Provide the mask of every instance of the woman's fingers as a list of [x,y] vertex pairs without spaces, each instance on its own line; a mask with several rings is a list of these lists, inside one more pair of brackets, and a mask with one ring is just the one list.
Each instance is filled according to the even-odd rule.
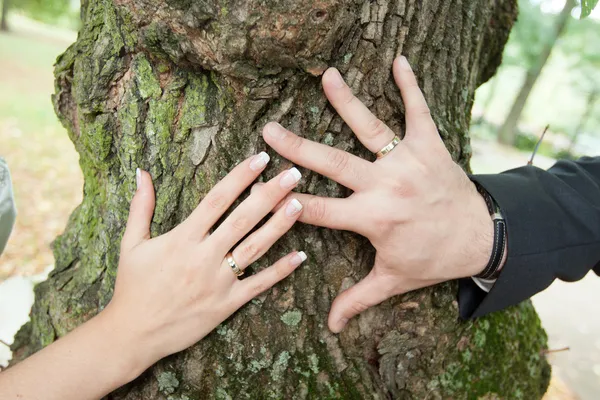
[[213,244],[224,253],[228,251],[241,239],[288,194],[297,184],[301,177],[300,172],[295,167],[283,172],[262,186],[262,190],[256,191],[240,204],[218,228],[213,233],[207,240],[212,241]]
[[235,281],[232,290],[235,297],[233,303],[237,309],[246,303],[270,288],[274,285],[288,276],[301,264],[308,258],[304,252],[294,252],[284,257],[271,266],[263,270],[256,274],[241,280]]
[[350,87],[345,83],[337,69],[333,68],[329,68],[323,75],[322,83],[326,96],[342,118],[354,132],[357,137],[371,152],[376,153],[392,141],[395,135],[393,131],[373,114],[369,110],[353,93]]
[[149,173],[138,168],[136,171],[136,182],[137,190],[131,202],[128,220],[125,232],[120,246],[124,250],[129,250],[146,240],[150,239],[150,227],[155,205],[155,194],[152,179]]
[[247,159],[238,165],[209,192],[184,223],[185,228],[190,230],[192,236],[196,235],[199,241],[203,239],[209,230],[221,217],[225,212],[241,194],[260,174],[265,168],[270,159],[267,153],[263,152]]
[[270,122],[264,127],[263,136],[266,142],[283,157],[293,162],[326,176],[355,191],[363,189],[372,181],[370,174],[371,163],[342,150],[307,140],[298,136],[274,122]]
[[[429,108],[421,90],[419,87],[418,82],[410,65],[405,57],[402,56],[395,59],[393,66],[393,73],[395,81],[399,89],[400,89],[406,112],[406,124],[409,131],[418,130],[419,135],[424,135],[428,137],[440,139],[436,126],[431,116]],[[406,138],[411,134],[408,131]]]
[[[232,255],[237,265],[243,270],[265,254],[271,246],[289,230],[298,219],[301,214],[303,206],[297,199],[293,198],[283,204],[283,206],[271,217],[267,223],[247,238],[233,250]],[[231,267],[227,264],[227,268]]]

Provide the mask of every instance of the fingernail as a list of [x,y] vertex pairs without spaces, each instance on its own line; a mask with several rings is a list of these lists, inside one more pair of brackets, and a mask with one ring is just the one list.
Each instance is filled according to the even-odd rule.
[[301,203],[296,199],[293,199],[287,204],[285,212],[288,217],[291,217],[295,215],[301,211],[303,207]]
[[255,155],[250,163],[250,169],[254,171],[258,171],[262,169],[266,166],[270,159],[269,155],[265,152],[262,152],[257,155]]
[[293,266],[297,266],[301,264],[305,261],[306,261],[307,257],[306,253],[302,251],[298,252],[290,259],[290,264]]
[[301,178],[301,174],[297,168],[293,167],[284,174],[280,181],[280,186],[284,189],[288,189],[294,187],[300,179]]
[[405,69],[410,70],[411,70],[411,67],[406,57],[405,56],[401,56],[399,57],[400,61],[400,66]]
[[285,127],[284,129],[279,123],[275,122],[271,122],[266,126],[266,130],[270,137],[274,139],[279,140],[285,137],[286,133]]
[[139,190],[141,186],[141,170],[138,168],[136,168],[136,189]]
[[337,69],[333,68],[331,68],[330,76],[331,82],[336,88],[342,88],[345,84],[341,75]]

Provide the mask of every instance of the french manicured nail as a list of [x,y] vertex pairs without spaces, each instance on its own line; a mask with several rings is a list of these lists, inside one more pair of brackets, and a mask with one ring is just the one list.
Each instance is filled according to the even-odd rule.
[[342,88],[345,84],[341,75],[337,69],[333,68],[331,69],[330,70],[330,75],[331,83],[337,88]]
[[305,261],[306,261],[307,257],[306,253],[302,251],[298,252],[290,259],[290,264],[293,266],[297,266],[301,264]]
[[400,62],[400,66],[405,69],[410,70],[411,70],[411,67],[406,57],[404,56],[400,56],[399,58]]
[[289,189],[293,187],[297,184],[301,177],[301,174],[297,168],[293,167],[284,174],[280,181],[280,186],[284,189]]
[[138,168],[136,168],[136,186],[137,190],[139,190],[141,186],[141,170]]
[[285,128],[278,123],[276,122],[270,122],[266,127],[267,133],[274,139],[279,140],[285,137],[287,132],[286,132]]
[[291,217],[297,214],[301,211],[303,207],[301,203],[296,199],[293,199],[287,204],[285,212],[288,217]]
[[250,163],[250,169],[254,171],[258,171],[262,169],[266,166],[270,159],[269,155],[265,152],[262,152],[257,155],[255,155]]

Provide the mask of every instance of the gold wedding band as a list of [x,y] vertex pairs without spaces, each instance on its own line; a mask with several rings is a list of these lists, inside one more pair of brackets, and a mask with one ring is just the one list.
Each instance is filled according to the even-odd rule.
[[384,147],[378,152],[376,154],[377,158],[379,159],[383,157],[393,150],[401,141],[401,139],[396,135],[389,144],[388,144]]
[[226,260],[227,262],[230,266],[233,272],[236,276],[237,277],[241,277],[244,273],[244,272],[237,264],[233,258],[233,256],[231,252],[226,255]]

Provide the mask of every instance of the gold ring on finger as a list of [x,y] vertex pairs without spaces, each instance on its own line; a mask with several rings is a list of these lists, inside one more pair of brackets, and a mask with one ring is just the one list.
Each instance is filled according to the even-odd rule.
[[238,278],[244,275],[244,271],[239,267],[235,261],[231,252],[226,255],[226,260],[233,272]]
[[383,157],[392,151],[401,141],[401,139],[396,135],[395,135],[391,142],[385,146],[379,151],[376,153],[377,159],[379,159]]

